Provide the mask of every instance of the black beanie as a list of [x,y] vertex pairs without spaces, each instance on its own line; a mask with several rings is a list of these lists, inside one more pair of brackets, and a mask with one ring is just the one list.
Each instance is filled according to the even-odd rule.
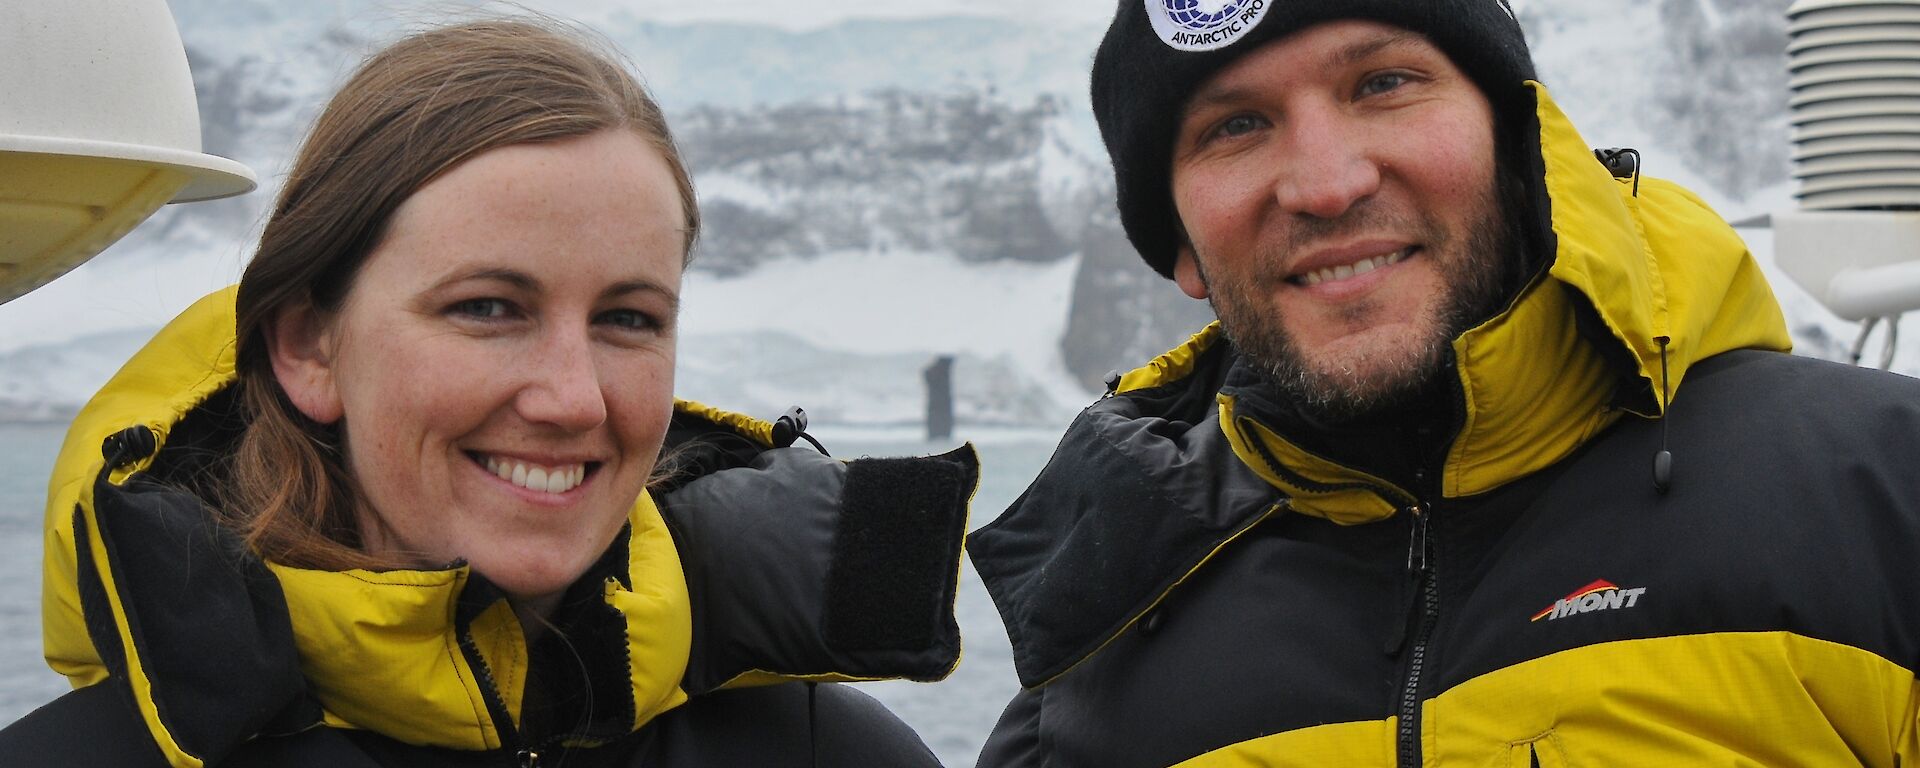
[[1497,142],[1511,140],[1518,125],[1532,126],[1533,99],[1524,82],[1537,79],[1520,26],[1506,0],[1224,0],[1217,12],[1202,11],[1200,0],[1119,0],[1118,12],[1096,54],[1091,79],[1091,104],[1114,167],[1120,216],[1126,234],[1149,265],[1162,275],[1170,278],[1178,249],[1183,244],[1171,191],[1172,150],[1185,103],[1204,81],[1243,55],[1269,42],[1322,22],[1343,19],[1372,20],[1423,34],[1452,60],[1484,93],[1494,109]]

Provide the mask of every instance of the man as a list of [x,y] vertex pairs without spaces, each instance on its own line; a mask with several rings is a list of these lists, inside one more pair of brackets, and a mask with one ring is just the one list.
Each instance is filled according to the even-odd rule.
[[1785,324],[1761,272],[1735,233],[1692,195],[1668,183],[1609,172],[1536,82],[1518,23],[1502,0],[1235,0],[1210,13],[1190,0],[1124,0],[1093,64],[1093,105],[1116,169],[1122,223],[1144,259],[1191,296],[1209,299],[1222,322],[1118,382],[1072,425],[1047,469],[1005,515],[970,538],[974,561],[1006,621],[1022,686],[981,754],[980,766],[1299,766],[1892,765],[1920,759],[1913,670],[1920,664],[1920,602],[1910,564],[1920,560],[1920,381],[1789,356]]

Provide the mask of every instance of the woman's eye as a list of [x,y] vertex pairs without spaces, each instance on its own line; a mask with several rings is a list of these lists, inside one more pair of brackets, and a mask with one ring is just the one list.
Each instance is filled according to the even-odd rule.
[[508,317],[511,312],[511,307],[505,300],[492,298],[478,298],[457,302],[450,308],[450,312],[461,316],[482,319],[500,319]]
[[636,310],[623,310],[611,310],[601,314],[598,322],[625,330],[647,330],[656,328],[661,325],[649,314]]
[[1362,82],[1359,88],[1359,96],[1365,96],[1376,95],[1394,90],[1405,84],[1409,79],[1406,75],[1395,73],[1383,73],[1369,78]]

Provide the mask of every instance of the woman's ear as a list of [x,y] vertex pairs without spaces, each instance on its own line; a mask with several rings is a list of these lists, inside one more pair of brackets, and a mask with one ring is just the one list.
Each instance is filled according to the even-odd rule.
[[1184,293],[1195,299],[1206,299],[1210,295],[1203,273],[1201,273],[1195,252],[1191,245],[1181,245],[1178,251],[1173,271],[1174,280]]
[[294,406],[310,419],[320,424],[332,425],[343,417],[343,406],[338,391],[333,370],[334,332],[332,326],[312,304],[302,303],[281,309],[270,321],[265,333],[272,368],[276,379]]

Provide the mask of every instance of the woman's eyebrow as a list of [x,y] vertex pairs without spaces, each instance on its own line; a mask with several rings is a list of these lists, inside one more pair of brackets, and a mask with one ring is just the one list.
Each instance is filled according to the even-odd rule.
[[444,278],[434,284],[433,288],[438,289],[468,281],[483,280],[503,282],[525,291],[538,291],[541,287],[540,281],[531,275],[515,269],[496,267],[485,267],[477,269],[455,273]]
[[641,279],[619,282],[610,287],[602,293],[603,299],[611,299],[635,293],[650,293],[658,295],[668,303],[671,310],[677,311],[679,303],[679,297],[676,291],[653,281]]
[[[536,294],[543,289],[543,285],[538,278],[520,270],[498,267],[483,267],[453,274],[435,283],[434,290],[470,281],[495,281],[505,283],[517,289]],[[601,299],[611,299],[635,293],[649,293],[658,295],[668,302],[671,308],[677,309],[679,302],[677,291],[647,278],[616,282],[601,292]]]

